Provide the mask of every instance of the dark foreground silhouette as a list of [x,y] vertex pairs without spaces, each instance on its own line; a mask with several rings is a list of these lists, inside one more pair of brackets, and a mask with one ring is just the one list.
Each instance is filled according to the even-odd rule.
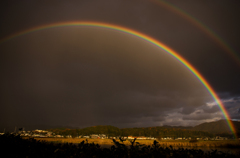
[[76,145],[67,143],[63,144],[50,143],[46,142],[38,141],[33,138],[27,139],[23,139],[19,136],[9,134],[5,134],[0,136],[0,152],[3,157],[36,158],[40,158],[46,157],[57,158],[61,157],[76,158],[82,157],[86,158],[90,157],[99,158],[133,158],[137,157],[148,158],[156,158],[154,157],[168,158],[172,157],[174,158],[178,157],[187,158],[235,158],[240,157],[240,154],[223,153],[216,150],[212,150],[211,152],[203,152],[202,150],[190,149],[182,149],[184,148],[177,149],[173,149],[172,146],[164,148],[159,145],[157,141],[156,141],[151,145],[148,146],[139,144],[133,140],[131,142],[131,146],[127,146],[121,143],[125,140],[120,139],[120,143],[113,139],[114,145],[109,148],[101,148],[98,144],[90,143],[86,140]]

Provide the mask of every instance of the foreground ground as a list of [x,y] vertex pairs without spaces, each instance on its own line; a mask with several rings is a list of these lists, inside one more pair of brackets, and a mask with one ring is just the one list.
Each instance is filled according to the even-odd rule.
[[[172,146],[168,147],[162,147],[157,141],[153,141],[152,145],[140,145],[139,143],[132,141],[131,145],[127,147],[127,146],[115,140],[112,140],[113,144],[110,148],[102,148],[97,144],[84,140],[80,143],[76,144],[62,143],[54,143],[48,139],[48,143],[45,138],[43,142],[43,138],[39,139],[29,138],[21,138],[20,136],[16,136],[8,134],[0,135],[0,153],[6,157],[26,157],[30,158],[45,157],[53,158],[62,157],[66,157],[79,158],[79,157],[111,158],[115,157],[120,158],[135,158],[139,157],[146,158],[154,158],[156,157],[175,158],[179,157],[186,158],[235,158],[240,157],[239,153],[234,154],[228,153],[218,152],[217,150],[213,150],[208,152],[201,151],[203,150],[187,149],[182,148],[174,149]],[[61,139],[66,141],[71,139]],[[76,139],[72,139],[72,140],[76,141]],[[51,139],[56,139],[55,137]],[[95,139],[91,141],[96,141]]]
[[[174,147],[229,147],[233,148],[236,147],[236,148],[240,147],[240,141],[231,140],[227,140],[203,141],[198,141],[180,140],[160,140],[162,141],[158,141],[160,146],[169,147],[170,145]],[[82,138],[33,138],[40,141],[54,142],[57,143],[81,143],[82,141],[86,141],[86,139]],[[98,144],[102,146],[109,146],[114,145],[112,139],[87,139],[88,143],[93,143]],[[154,140],[137,140],[135,141],[141,144],[148,145],[149,145],[153,144]],[[127,140],[122,143],[128,146],[131,145],[131,142],[129,142],[134,140]],[[119,142],[121,141],[119,140],[115,140]]]

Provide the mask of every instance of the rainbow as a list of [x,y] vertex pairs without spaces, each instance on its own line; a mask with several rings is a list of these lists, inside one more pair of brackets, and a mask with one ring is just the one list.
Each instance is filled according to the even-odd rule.
[[228,45],[226,41],[225,41],[218,35],[212,30],[197,19],[189,14],[185,12],[179,8],[175,6],[169,2],[164,1],[160,0],[150,0],[153,1],[155,3],[160,5],[164,7],[182,17],[193,24],[194,25],[198,28],[203,32],[206,34],[214,41],[224,50],[227,52],[236,63],[239,67],[240,65],[240,58],[236,51],[235,51]]
[[31,33],[36,31],[53,28],[60,27],[75,26],[79,26],[96,27],[105,28],[118,31],[135,36],[148,42],[154,45],[163,50],[170,55],[176,59],[186,67],[202,84],[213,98],[215,100],[227,121],[229,127],[236,139],[237,137],[236,132],[234,126],[228,113],[223,104],[220,100],[216,93],[213,89],[200,73],[187,61],[176,52],[175,51],[164,44],[149,36],[134,30],[124,27],[116,25],[98,22],[78,21],[74,21],[72,22],[54,23],[52,24],[44,25],[32,28],[9,36],[1,40],[0,39],[0,44],[14,38]]

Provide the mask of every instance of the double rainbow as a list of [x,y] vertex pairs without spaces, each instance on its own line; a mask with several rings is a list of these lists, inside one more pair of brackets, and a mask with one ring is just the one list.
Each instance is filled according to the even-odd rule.
[[105,28],[118,31],[135,36],[148,42],[158,47],[176,59],[186,67],[203,85],[207,90],[209,93],[213,98],[215,100],[227,121],[229,127],[236,139],[237,137],[236,132],[233,124],[230,119],[231,119],[228,113],[223,104],[220,100],[216,93],[213,89],[200,73],[187,61],[176,52],[175,51],[164,44],[149,36],[134,30],[124,27],[116,25],[98,22],[93,22],[83,21],[77,22],[79,21],[75,21],[73,22],[54,23],[52,24],[44,25],[32,28],[12,35],[0,40],[0,44],[9,40],[13,38],[33,32],[45,29],[55,28],[58,27],[75,26],[79,26],[96,27]]
[[225,41],[217,34],[211,29],[196,18],[192,16],[188,13],[186,12],[174,5],[169,2],[160,0],[150,0],[156,4],[166,8],[171,11],[175,13],[185,19],[189,22],[194,25],[209,37],[215,42],[226,52],[227,52],[236,63],[239,67],[240,65],[240,58],[236,51],[230,47],[230,45]]

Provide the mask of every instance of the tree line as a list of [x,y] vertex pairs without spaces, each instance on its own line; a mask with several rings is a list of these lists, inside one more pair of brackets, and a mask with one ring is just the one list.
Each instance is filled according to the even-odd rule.
[[72,137],[81,136],[79,135],[85,136],[93,134],[105,134],[110,137],[115,137],[120,136],[124,137],[131,136],[138,136],[153,137],[157,138],[170,137],[174,138],[179,137],[192,137],[190,138],[199,137],[214,137],[215,135],[211,133],[202,131],[197,131],[189,129],[184,129],[171,127],[155,127],[135,128],[124,128],[120,129],[116,127],[112,126],[92,126],[94,127],[90,127],[79,129],[60,128],[50,129],[47,130],[56,133],[54,134],[66,136],[68,135],[72,135]]

